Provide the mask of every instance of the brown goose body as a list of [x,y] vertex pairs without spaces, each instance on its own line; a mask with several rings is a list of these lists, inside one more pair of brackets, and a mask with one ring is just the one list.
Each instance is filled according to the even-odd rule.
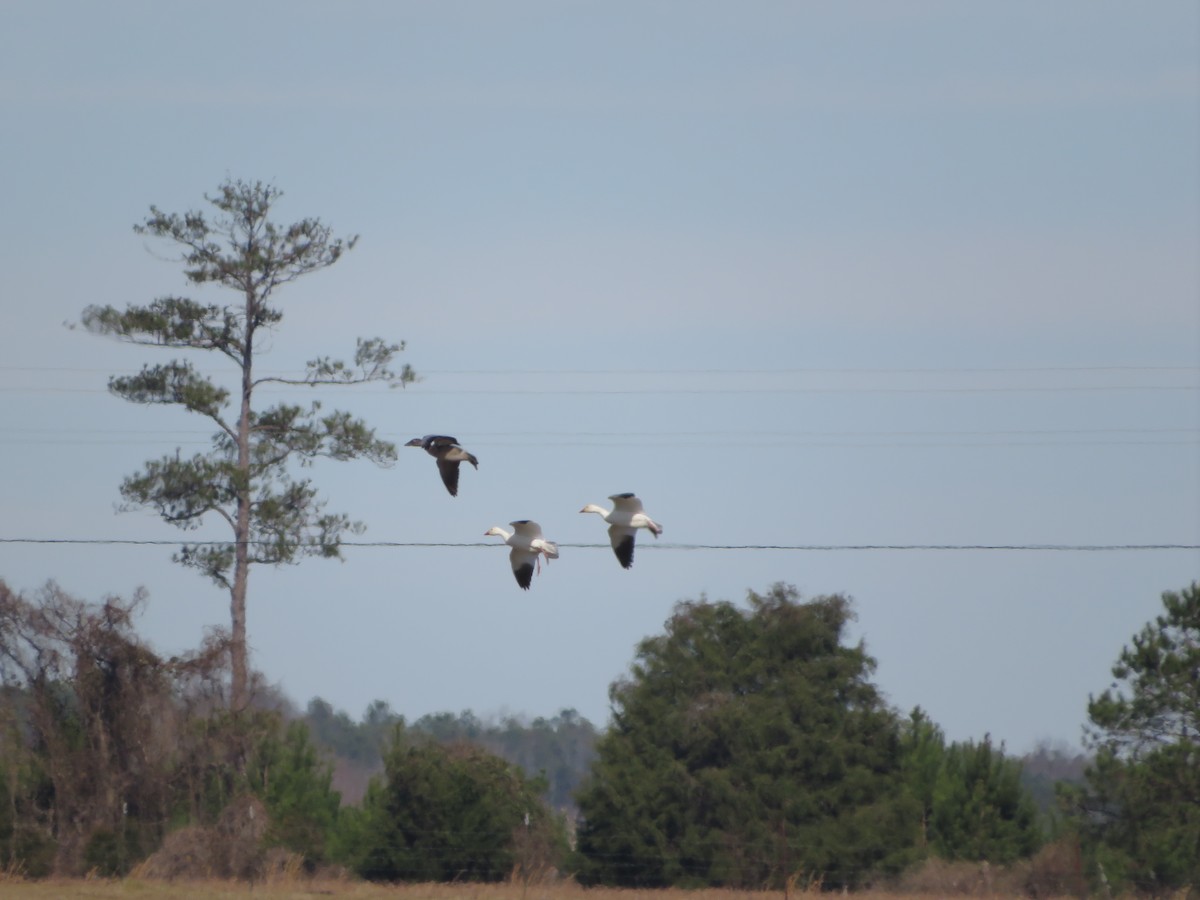
[[460,446],[456,438],[444,435],[426,435],[419,438],[413,438],[404,445],[411,447],[420,447],[435,458],[441,478],[451,496],[457,496],[460,464],[466,461],[478,470],[478,461],[475,456]]

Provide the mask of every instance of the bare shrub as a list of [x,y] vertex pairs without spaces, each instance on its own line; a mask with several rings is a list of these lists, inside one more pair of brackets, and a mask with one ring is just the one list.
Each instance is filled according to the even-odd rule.
[[1080,865],[1077,842],[1072,839],[1064,838],[1045,847],[1031,860],[1022,860],[1007,866],[991,866],[986,862],[952,861],[930,858],[903,873],[889,888],[894,894],[948,897],[1011,897],[1054,898],[1071,896],[1087,897],[1087,889]]
[[1087,881],[1084,874],[1078,838],[1066,836],[1046,845],[1030,860],[1025,890],[1032,898],[1047,898],[1065,896],[1087,897],[1088,891]]
[[[35,877],[82,875],[121,876],[156,849],[148,870],[163,878],[259,877],[269,821],[263,803],[249,794],[258,783],[247,770],[250,755],[278,728],[280,698],[255,675],[250,683],[263,706],[231,715],[225,695],[228,683],[228,636],[212,629],[198,650],[164,660],[151,651],[133,630],[133,619],[146,597],[140,589],[129,601],[113,596],[94,604],[72,598],[52,582],[30,595],[13,592],[0,580],[0,794],[4,797],[0,826],[9,836],[0,849],[0,866]],[[194,826],[167,836],[167,828],[185,823]]]
[[266,851],[261,844],[269,823],[265,807],[256,797],[245,795],[234,799],[221,813],[216,824],[210,827],[190,826],[169,833],[163,841],[161,847],[134,870],[135,877],[161,880],[223,878],[259,881],[270,875],[278,876],[294,865],[302,866],[303,860],[283,850]]
[[136,878],[162,880],[211,878],[215,874],[213,844],[213,835],[210,829],[196,826],[189,826],[167,834],[159,849],[132,870],[131,875]]
[[277,885],[290,884],[307,879],[305,868],[305,861],[303,856],[281,847],[273,847],[266,850],[263,856],[256,881],[260,881],[269,885]]
[[984,869],[979,863],[963,861],[949,861],[931,857],[901,874],[894,885],[895,892],[902,894],[919,894],[945,896],[989,896],[993,890],[991,872]]
[[214,829],[214,855],[222,876],[248,880],[257,880],[262,872],[265,855],[262,840],[268,828],[269,820],[265,807],[259,799],[251,795],[243,795],[234,799],[221,813]]
[[74,600],[51,581],[31,599],[0,584],[0,676],[6,686],[25,691],[29,699],[25,713],[30,745],[37,748],[53,790],[53,803],[46,823],[57,842],[55,872],[81,874],[94,836],[106,836],[105,866],[126,860],[127,850],[144,842],[157,843],[157,835],[138,835],[130,823],[165,821],[168,804],[168,771],[175,720],[168,669],[135,635],[131,620],[146,598],[140,589],[130,601],[108,596],[100,605]]

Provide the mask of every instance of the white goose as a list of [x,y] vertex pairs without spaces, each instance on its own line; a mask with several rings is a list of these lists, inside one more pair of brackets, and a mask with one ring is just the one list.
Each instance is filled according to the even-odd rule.
[[620,493],[609,497],[615,507],[610,511],[594,504],[588,504],[579,511],[583,513],[598,513],[610,524],[608,531],[613,551],[623,568],[628,569],[632,566],[637,528],[646,528],[657,538],[663,531],[661,526],[644,514],[642,501],[632,493]]
[[501,536],[511,548],[510,560],[514,575],[519,586],[526,591],[530,588],[535,568],[540,572],[540,556],[544,555],[548,561],[559,557],[557,544],[544,539],[541,527],[536,522],[529,520],[518,520],[510,523],[515,531],[509,532],[497,526],[489,529],[484,536]]

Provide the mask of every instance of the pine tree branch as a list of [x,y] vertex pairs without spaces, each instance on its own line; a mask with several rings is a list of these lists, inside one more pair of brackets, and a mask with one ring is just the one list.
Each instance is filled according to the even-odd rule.
[[390,368],[389,363],[395,355],[405,349],[405,343],[388,344],[381,338],[363,339],[357,340],[357,347],[353,367],[341,360],[323,357],[308,362],[305,376],[301,378],[287,378],[279,376],[266,376],[254,381],[255,386],[262,383],[275,383],[297,386],[350,385],[381,381],[392,387],[403,387],[418,380],[412,367],[405,364],[398,373]]
[[186,298],[170,296],[156,299],[146,306],[128,306],[123,312],[112,306],[88,306],[80,318],[85,328],[94,333],[112,336],[127,343],[159,347],[218,350],[239,364],[244,343],[243,328],[238,313],[229,308],[199,304]]

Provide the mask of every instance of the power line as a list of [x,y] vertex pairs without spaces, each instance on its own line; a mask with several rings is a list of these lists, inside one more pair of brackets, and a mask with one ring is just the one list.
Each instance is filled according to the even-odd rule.
[[[528,396],[641,395],[687,395],[710,396],[714,395],[837,394],[966,394],[1159,392],[1194,392],[1200,390],[1200,384],[1182,385],[1111,385],[967,387],[828,387],[756,388],[679,388],[581,389],[577,388],[491,389],[420,389],[420,395]],[[11,387],[0,386],[0,393],[52,393],[108,394],[107,388]],[[261,388],[266,393],[293,392],[299,390],[310,392],[328,389],[342,389],[339,385],[295,386]],[[354,394],[393,394],[391,389],[379,390],[358,388]]]
[[[947,367],[794,367],[739,369],[709,368],[653,369],[441,369],[422,370],[422,374],[445,376],[476,376],[514,375],[529,376],[554,375],[736,375],[851,374],[932,374],[1102,372],[1157,372],[1176,371],[1199,372],[1200,366],[1195,365],[1131,365]],[[41,366],[0,366],[0,372],[54,372],[90,374],[109,374],[112,368]],[[275,375],[304,374],[300,368],[269,373]],[[217,367],[216,372],[238,372],[234,367]],[[136,373],[139,369],[122,369],[123,372]]]
[[[959,449],[1028,448],[1175,447],[1200,445],[1200,438],[1171,440],[1033,440],[943,441],[836,441],[780,440],[773,442],[773,446],[801,449],[858,448],[867,449],[913,449],[954,448]],[[639,447],[683,447],[697,449],[745,446],[746,440],[730,438],[723,441],[681,441],[669,440],[617,441],[506,441],[483,444],[492,447],[567,447],[590,448]],[[0,444],[11,446],[124,446],[205,447],[210,445],[210,441],[195,439],[43,439],[12,440],[0,438]]]
[[740,375],[745,374],[766,375],[821,374],[970,374],[985,373],[992,374],[1086,372],[1125,372],[1200,371],[1200,365],[1094,365],[1089,366],[969,367],[814,367],[735,369],[706,368],[686,369],[579,369],[545,370],[510,369],[482,370],[427,370],[429,375],[569,375]]
[[[816,442],[788,441],[778,442],[774,447],[816,451],[848,449],[879,450],[923,450],[952,449],[956,450],[1038,449],[1073,448],[1079,450],[1126,447],[1137,448],[1172,448],[1200,446],[1200,439],[1184,440],[1019,441],[927,442]],[[555,441],[534,443],[524,442],[509,442],[491,445],[495,447],[611,448],[626,447],[664,448],[677,447],[701,450],[744,446],[744,441],[698,443],[692,442],[585,442]],[[132,446],[174,448],[209,446],[209,442],[197,440],[158,440],[142,441],[120,440],[30,440],[18,441],[0,440],[0,444],[8,446],[49,447],[82,446],[94,447],[113,446]]]
[[[791,551],[795,552],[872,551],[987,551],[1074,552],[1157,551],[1200,550],[1200,544],[1170,543],[1059,544],[1047,543],[968,543],[958,544],[932,543],[784,544],[709,544],[660,542],[638,546],[639,551]],[[88,538],[0,538],[0,544],[170,546],[178,545],[225,547],[237,546],[239,542],[224,540],[189,540]],[[372,548],[496,548],[504,545],[493,542],[380,541],[340,541],[338,547]],[[559,543],[559,548],[611,550],[608,543]],[[251,540],[243,543],[250,546],[274,546],[275,541]],[[303,547],[323,547],[318,543],[303,543]]]
[[[1200,442],[1200,429],[1180,427],[1115,427],[1111,428],[989,429],[955,430],[930,429],[890,430],[795,430],[761,431],[735,430],[615,432],[590,431],[500,432],[476,432],[469,438],[480,447],[582,447],[605,448],[627,446],[714,448],[745,445],[747,441],[766,440],[776,447],[898,449],[908,448],[1099,447],[1127,446],[1148,447],[1194,446]],[[213,430],[180,428],[154,429],[134,429],[49,427],[45,428],[0,428],[0,443],[12,446],[151,446],[209,446]],[[409,433],[381,432],[384,439],[401,439]]]
[[[500,438],[525,438],[540,444],[544,438],[618,438],[641,439],[733,437],[743,441],[747,438],[915,437],[1036,436],[1076,436],[1132,434],[1197,434],[1200,428],[1190,427],[1128,427],[1092,428],[974,429],[966,430],[913,429],[907,430],[785,430],[775,431],[736,429],[694,431],[535,431],[471,432],[474,440]],[[160,428],[156,429],[47,427],[43,428],[9,428],[0,426],[0,435],[176,435],[211,436],[215,429]],[[399,437],[410,432],[380,432],[383,437]]]

